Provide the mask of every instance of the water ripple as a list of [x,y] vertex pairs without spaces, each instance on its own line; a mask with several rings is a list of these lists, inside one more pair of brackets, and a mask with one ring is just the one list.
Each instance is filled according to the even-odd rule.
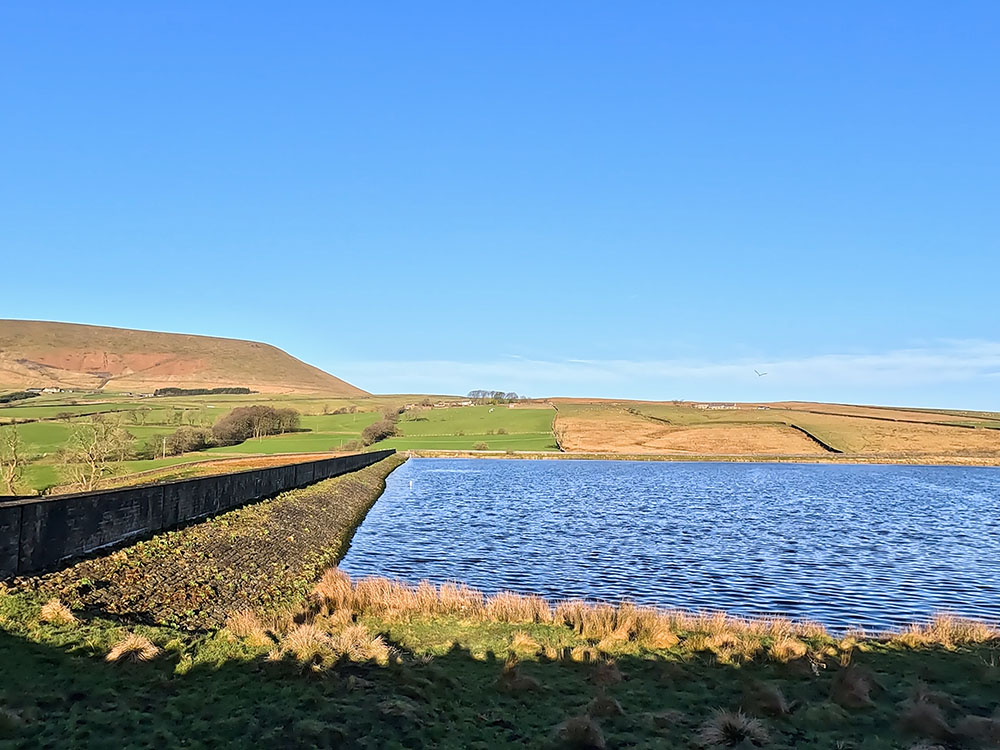
[[408,581],[462,581],[490,593],[502,590],[541,594],[554,599],[581,597],[611,601],[628,600],[666,607],[719,610],[750,616],[777,614],[820,621],[831,627],[888,628],[922,620],[938,610],[1000,622],[1000,469],[960,467],[864,466],[475,459],[411,459],[390,476],[386,491],[361,526],[341,566],[352,575],[384,575]]

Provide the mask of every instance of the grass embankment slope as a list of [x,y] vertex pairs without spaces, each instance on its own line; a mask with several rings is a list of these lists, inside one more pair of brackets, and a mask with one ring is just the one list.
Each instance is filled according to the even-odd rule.
[[363,391],[268,344],[232,339],[41,321],[0,320],[0,385],[16,388],[33,387],[56,387],[101,390],[150,392],[160,387],[210,388],[224,386],[246,387],[265,393],[317,393],[348,397],[365,396]]
[[274,606],[298,595],[325,568],[339,561],[351,536],[384,488],[385,477],[405,459],[396,454],[364,469],[237,509],[182,529],[165,533],[115,552],[83,560],[59,572],[27,579],[28,585],[52,591],[73,605],[95,608],[112,615],[192,627],[220,626],[227,612],[247,606]]
[[460,585],[409,587],[380,578],[352,582],[335,569],[319,574],[342,555],[357,520],[376,497],[391,461],[140,543],[0,592],[0,670],[17,678],[0,683],[0,741],[11,747],[220,747],[663,748],[821,748],[996,747],[1000,724],[993,714],[1000,700],[1000,644],[996,631],[981,625],[945,619],[889,638],[837,637],[814,625],[687,615],[622,605],[552,604],[538,598],[504,593],[489,597]]

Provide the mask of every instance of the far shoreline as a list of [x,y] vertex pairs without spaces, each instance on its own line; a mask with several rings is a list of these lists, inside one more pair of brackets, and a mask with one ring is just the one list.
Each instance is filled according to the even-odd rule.
[[941,457],[851,456],[842,454],[836,457],[809,455],[781,456],[759,455],[717,455],[631,454],[543,451],[455,450],[409,449],[397,448],[397,452],[411,457],[424,458],[451,458],[480,459],[495,458],[538,460],[595,460],[649,462],[703,463],[815,464],[820,465],[871,465],[990,468],[1000,468],[1000,463],[977,457]]

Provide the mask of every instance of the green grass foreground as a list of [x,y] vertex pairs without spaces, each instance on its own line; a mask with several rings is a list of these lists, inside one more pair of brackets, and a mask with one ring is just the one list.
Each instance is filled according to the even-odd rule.
[[93,611],[75,611],[30,591],[0,594],[0,665],[6,678],[0,686],[0,744],[6,747],[118,747],[599,748],[829,748],[852,749],[997,747],[1000,723],[993,715],[1000,698],[1000,646],[996,631],[979,624],[947,619],[889,638],[835,637],[819,627],[777,620],[758,622],[574,603],[553,606],[537,598],[503,594],[488,599],[460,585],[409,588],[381,578],[352,583],[336,570],[327,573],[299,610],[232,613],[223,629],[200,631],[128,623]]

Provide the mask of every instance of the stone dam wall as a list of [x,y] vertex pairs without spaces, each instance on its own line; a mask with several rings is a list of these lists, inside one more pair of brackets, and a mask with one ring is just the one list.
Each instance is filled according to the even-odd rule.
[[193,520],[210,516],[329,478],[364,468],[393,454],[393,449],[334,458],[142,486],[36,498],[23,498],[0,503],[0,579],[52,569],[65,562],[97,550],[173,528]]

